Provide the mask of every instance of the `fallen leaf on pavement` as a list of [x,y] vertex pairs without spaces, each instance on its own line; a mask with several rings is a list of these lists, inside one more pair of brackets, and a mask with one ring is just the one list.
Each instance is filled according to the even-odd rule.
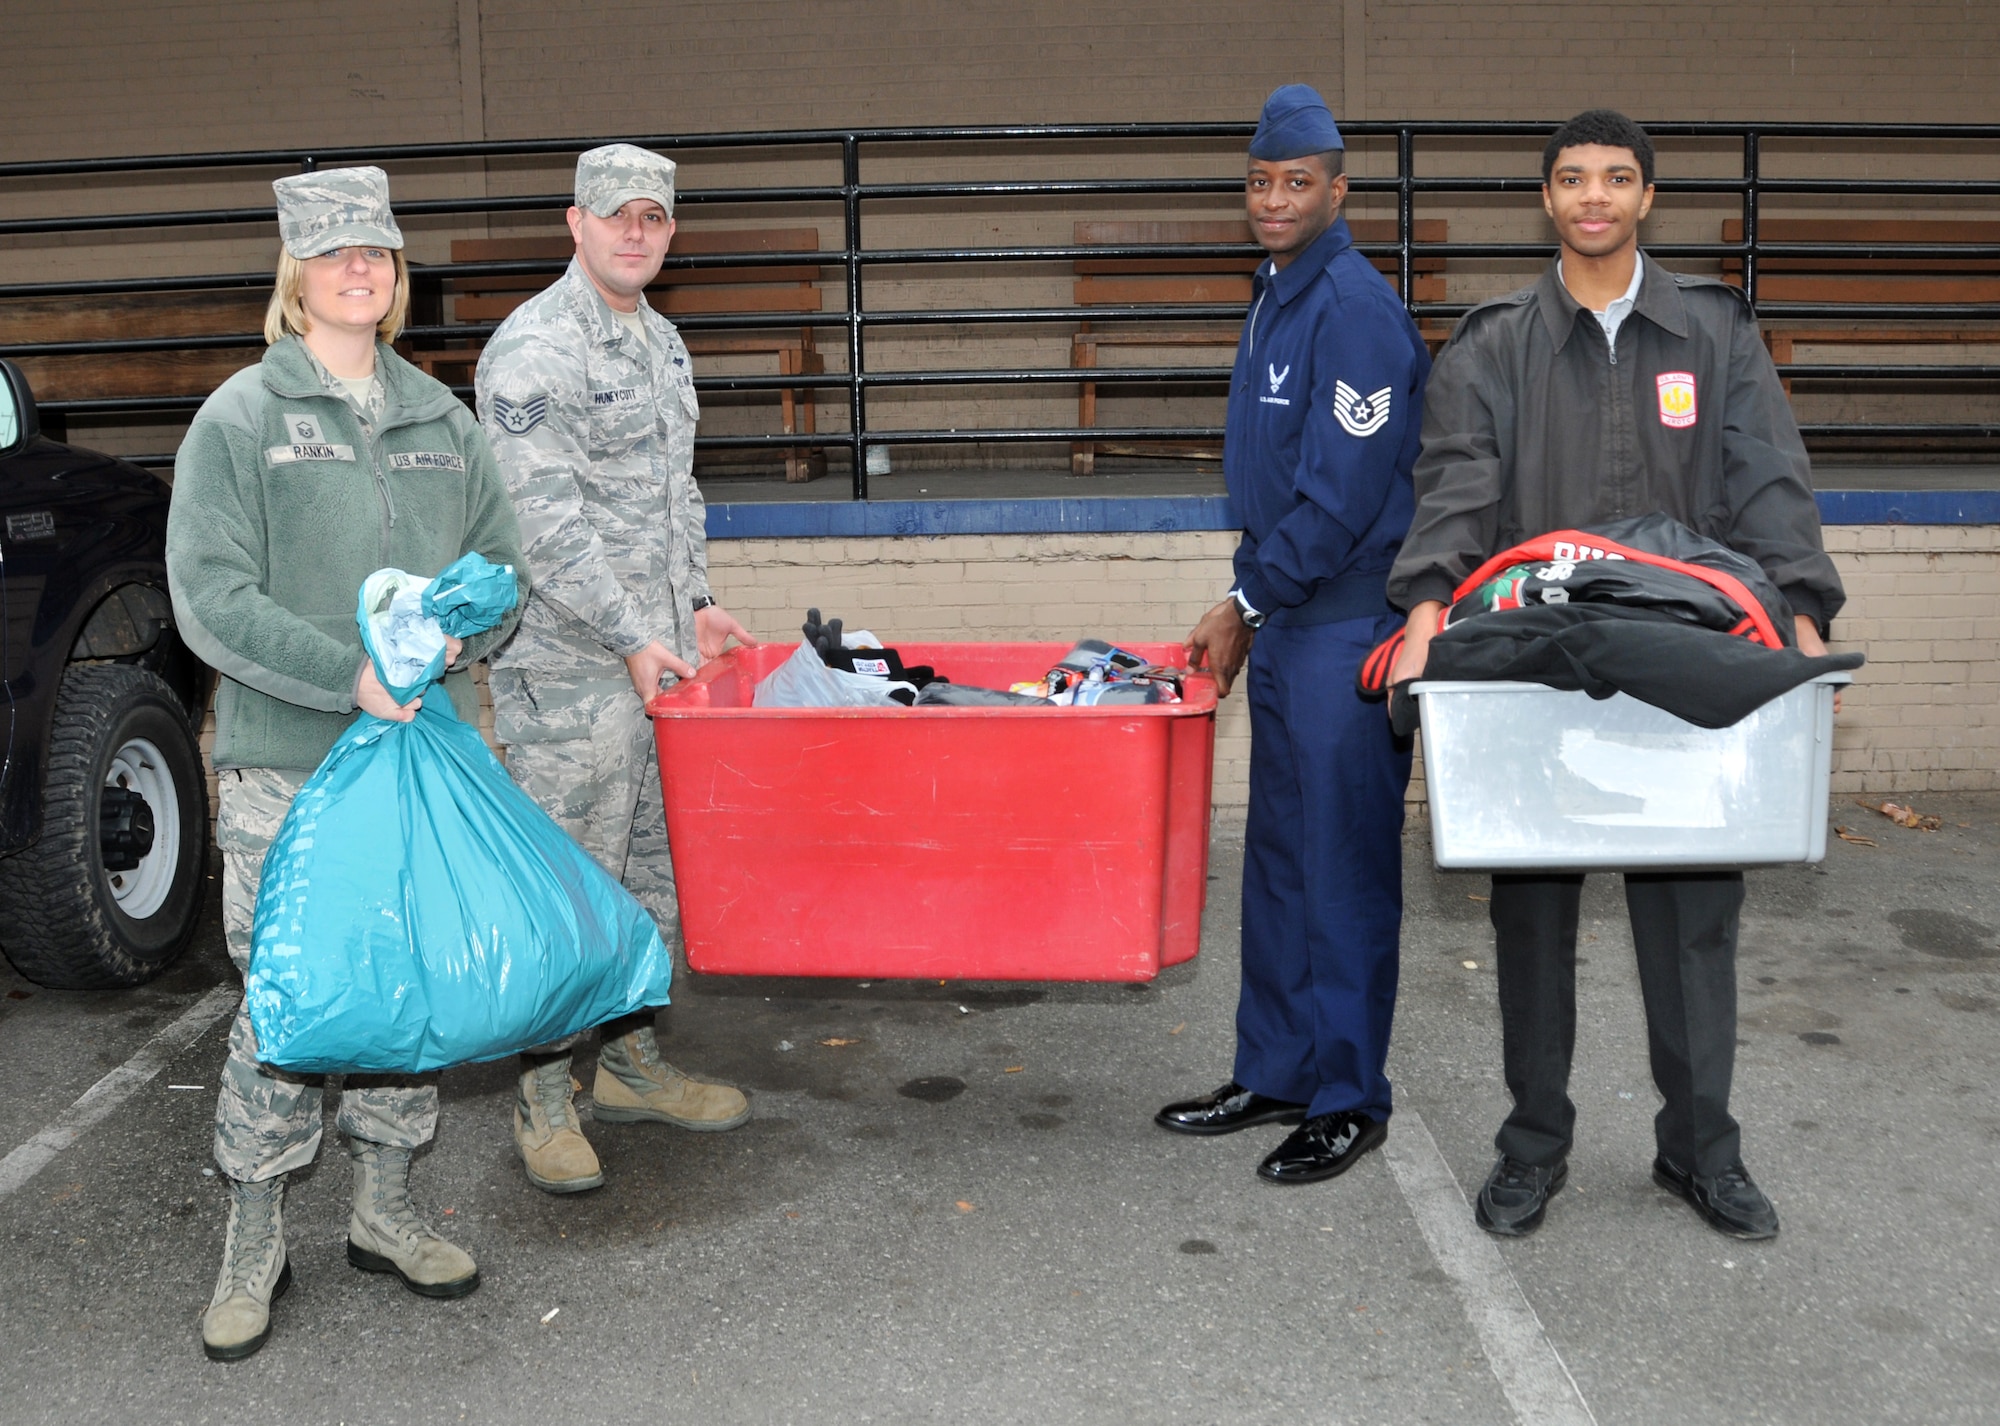
[[1019,1073],[1023,1072],[1025,1067],[1020,1065],[1010,1066],[1004,1068],[1003,1072],[1009,1074]]
[[976,1211],[975,1205],[968,1201],[960,1200],[956,1202],[956,1209],[962,1213],[971,1213]]
[[1476,894],[1468,894],[1467,899],[1477,902],[1490,902],[1490,897]]
[[1939,830],[1943,825],[1941,816],[1918,813],[1914,808],[1886,801],[1879,804],[1864,802],[1858,804],[1887,818],[1896,824],[1909,829],[1930,831]]
[[846,1037],[831,1037],[822,1039],[819,1043],[823,1046],[836,1048],[850,1046],[860,1042],[858,1038]]
[[1847,828],[1836,826],[1834,830],[1837,837],[1842,840],[1857,845],[1871,847],[1879,845],[1872,839],[1852,832]]
[[1171,1029],[1168,1033],[1171,1035],[1178,1035],[1183,1032],[1186,1027],[1186,1022],[1183,1021]]

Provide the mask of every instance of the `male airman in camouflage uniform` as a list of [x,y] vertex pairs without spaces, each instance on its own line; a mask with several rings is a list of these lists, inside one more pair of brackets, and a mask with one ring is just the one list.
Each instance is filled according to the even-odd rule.
[[[673,162],[631,145],[613,144],[581,155],[568,221],[577,251],[564,277],[505,320],[481,356],[476,375],[478,411],[514,499],[533,587],[516,633],[490,663],[496,730],[518,783],[648,907],[670,941],[679,925],[658,769],[644,703],[666,674],[689,677],[698,658],[717,655],[730,637],[755,642],[708,594],[703,500],[691,475],[698,406],[688,352],[673,326],[645,303],[643,289],[657,274],[673,232]],[[734,1128],[748,1119],[748,1102],[737,1089],[692,1080],[661,1060],[649,1011],[605,1027],[593,1092],[597,1122],[652,1120],[703,1131]],[[571,1101],[570,1038],[523,1055],[514,1134],[531,1182],[551,1192],[582,1191],[602,1183],[600,1162],[581,1133]]]

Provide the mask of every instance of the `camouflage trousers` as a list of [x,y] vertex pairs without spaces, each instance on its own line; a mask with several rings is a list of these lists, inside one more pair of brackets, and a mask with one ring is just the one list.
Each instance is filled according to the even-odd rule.
[[[241,1182],[260,1181],[304,1167],[316,1156],[322,1133],[322,1077],[293,1075],[261,1063],[246,1004],[240,1007],[231,1028],[216,1115],[214,1155],[222,1174]],[[247,974],[256,899],[264,857],[307,773],[276,769],[227,769],[220,771],[217,841],[224,858],[223,919],[228,952],[239,973]],[[412,1150],[433,1138],[439,1113],[435,1081],[402,1076],[347,1076],[340,1097],[336,1126],[351,1138]]]
[[[566,709],[565,724],[586,730],[585,735],[554,741],[518,741],[507,744],[507,766],[517,784],[650,912],[670,951],[679,937],[679,918],[658,764],[650,721],[631,687],[613,691],[599,686],[578,696],[588,707]],[[516,696],[508,680],[494,680],[496,724],[504,731],[523,724],[522,709],[508,706]],[[584,1038],[580,1033],[526,1051],[532,1054],[565,1053]],[[604,1028],[608,1034],[624,1033],[651,1020],[651,1010]]]

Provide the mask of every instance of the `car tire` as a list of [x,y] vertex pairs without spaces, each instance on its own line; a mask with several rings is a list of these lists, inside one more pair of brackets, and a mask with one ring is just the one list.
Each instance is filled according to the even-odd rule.
[[[66,670],[57,699],[45,785],[42,835],[34,845],[0,863],[0,949],[23,976],[43,986],[72,990],[137,986],[157,976],[183,952],[194,935],[207,881],[207,790],[197,741],[184,710],[167,682],[141,667],[117,664],[74,664]],[[130,824],[148,822],[151,834],[130,832]],[[128,824],[122,838],[103,818]]]

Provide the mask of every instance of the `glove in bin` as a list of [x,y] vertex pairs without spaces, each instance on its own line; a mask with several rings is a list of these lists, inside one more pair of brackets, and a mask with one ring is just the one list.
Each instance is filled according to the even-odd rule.
[[[1196,955],[1205,896],[1216,691],[1207,673],[1189,675],[1180,704],[1104,707],[754,709],[755,685],[793,653],[795,643],[733,649],[650,702],[688,962],[699,973],[754,975],[1137,982]],[[928,664],[956,683],[998,688],[1040,677],[1068,651],[1070,643],[896,643],[907,665]],[[1161,665],[1186,666],[1179,644],[1121,643]]]

